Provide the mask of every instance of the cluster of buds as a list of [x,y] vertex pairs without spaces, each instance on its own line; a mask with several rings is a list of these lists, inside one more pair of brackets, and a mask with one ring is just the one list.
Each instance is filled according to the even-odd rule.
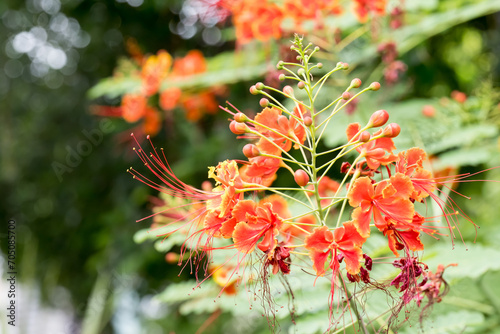
[[[334,296],[339,288],[349,295],[349,283],[400,288],[402,304],[406,304],[428,295],[436,299],[440,291],[431,291],[430,283],[416,284],[419,277],[433,279],[426,266],[417,260],[417,252],[424,250],[421,233],[433,236],[449,233],[452,239],[457,219],[462,216],[454,205],[433,194],[438,187],[446,187],[451,178],[436,178],[424,167],[427,157],[423,149],[413,148],[396,154],[393,139],[402,131],[397,123],[389,123],[389,113],[384,110],[375,111],[366,124],[346,124],[346,141],[344,145],[322,152],[319,144],[332,118],[362,93],[380,90],[380,84],[375,82],[362,89],[362,80],[354,79],[343,93],[325,106],[318,107],[314,104],[323,85],[333,73],[348,69],[348,64],[341,62],[314,83],[312,73],[324,65],[310,62],[318,48],[303,45],[302,38],[296,36],[292,49],[298,53],[298,63],[279,62],[277,67],[287,73],[281,79],[296,82],[296,89],[304,91],[305,100],[298,98],[294,87],[288,85],[281,91],[259,82],[250,88],[251,94],[264,96],[260,101],[261,111],[251,118],[232,107],[223,109],[232,115],[229,127],[233,133],[250,142],[242,150],[248,161],[226,160],[209,169],[209,177],[216,182],[197,189],[185,184],[174,175],[161,149],[147,153],[141,148],[135,150],[145,165],[160,181],[151,180],[132,168],[128,170],[136,178],[168,196],[182,199],[186,204],[166,208],[156,215],[170,217],[170,222],[160,228],[169,230],[164,234],[185,233],[186,239],[178,261],[190,260],[197,264],[206,258],[205,275],[220,278],[223,272],[224,282],[230,282],[232,292],[244,278],[242,267],[256,267],[256,261],[267,275],[288,275],[309,265],[314,278],[325,276],[331,281],[330,308],[332,313]],[[396,259],[395,265],[401,272],[391,283],[374,282],[370,275],[371,268],[383,264],[364,252],[364,245],[373,233],[387,237],[388,247]],[[442,211],[444,226],[430,226],[438,217],[427,218],[415,208],[415,203],[435,200]],[[292,175],[296,185],[288,187],[272,187],[280,169]],[[334,165],[345,159],[353,159],[343,163],[341,169],[343,179],[336,181],[326,175]],[[216,262],[214,253],[230,253],[231,260]],[[291,103],[283,103],[268,92],[279,93]],[[292,215],[291,205],[301,208],[301,213]],[[295,258],[300,258],[301,267],[294,268]],[[329,160],[321,165],[318,161],[326,156]],[[344,213],[349,204],[352,211]]]

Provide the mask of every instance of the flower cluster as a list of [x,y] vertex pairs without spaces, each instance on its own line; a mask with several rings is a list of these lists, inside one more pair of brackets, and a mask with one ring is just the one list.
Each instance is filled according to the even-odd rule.
[[223,89],[219,87],[212,87],[200,90],[182,90],[175,86],[162,88],[165,82],[176,82],[206,72],[207,68],[206,60],[201,52],[197,50],[191,50],[184,57],[174,58],[165,50],[159,50],[156,55],[144,56],[138,47],[136,43],[128,41],[128,48],[137,67],[132,75],[138,77],[141,83],[139,91],[124,94],[119,107],[100,106],[96,107],[96,113],[102,116],[122,117],[127,123],[136,123],[142,120],[140,124],[134,131],[140,133],[155,135],[161,130],[162,120],[171,116],[172,109],[179,108],[185,112],[186,119],[190,121],[198,121],[205,113],[212,114],[218,112],[218,103],[215,96],[223,93]]
[[[346,125],[346,141],[344,145],[322,152],[318,143],[336,114],[362,93],[380,90],[380,84],[376,82],[354,93],[362,84],[360,79],[354,79],[345,91],[322,108],[316,105],[316,99],[323,85],[333,73],[348,69],[348,64],[340,62],[314,83],[311,73],[323,67],[322,63],[313,64],[310,59],[319,49],[304,45],[297,35],[292,50],[298,53],[299,63],[278,62],[277,68],[288,72],[279,79],[295,81],[297,90],[288,85],[281,91],[259,82],[250,88],[250,93],[263,95],[260,104],[263,109],[252,118],[233,108],[222,108],[233,116],[229,126],[232,132],[251,142],[242,149],[248,161],[226,160],[209,169],[208,177],[215,183],[205,183],[200,190],[184,183],[176,177],[166,160],[163,149],[147,153],[140,147],[135,151],[156,179],[152,179],[132,168],[128,170],[134,177],[160,191],[170,203],[162,203],[156,213],[156,227],[169,230],[163,236],[180,233],[186,236],[178,261],[190,260],[198,274],[203,257],[208,260],[203,272],[234,294],[242,282],[245,286],[256,279],[255,275],[243,276],[244,267],[260,267],[264,280],[270,275],[288,275],[301,268],[312,273],[313,278],[328,277],[331,283],[329,303],[331,312],[339,291],[349,296],[352,290],[348,284],[395,287],[402,293],[400,306],[416,301],[420,304],[424,296],[439,302],[442,268],[434,275],[418,258],[418,251],[424,250],[422,233],[434,237],[449,234],[452,238],[457,220],[462,215],[454,204],[434,194],[442,187],[462,177],[435,178],[425,166],[428,159],[424,149],[413,148],[397,153],[393,139],[402,131],[397,123],[388,124],[389,114],[385,109],[374,112],[366,124],[353,123]],[[372,268],[383,264],[365,252],[364,245],[375,234],[386,237],[388,250],[395,256],[394,266],[401,272],[391,280],[376,282],[371,276]],[[447,226],[432,226],[440,217],[426,217],[416,206],[430,199],[435,201]],[[280,169],[293,175],[296,185],[289,187],[272,187]],[[343,179],[337,181],[326,175],[338,162]],[[277,92],[288,100],[289,104],[276,99],[269,91]],[[221,260],[216,254],[230,253],[230,259]],[[293,266],[300,259],[300,267]],[[300,90],[305,98],[299,98]]]
[[322,29],[325,25],[328,17],[341,15],[344,11],[344,7],[351,7],[358,21],[364,24],[371,17],[383,16],[386,11],[387,0],[356,0],[350,1],[346,4],[338,1],[317,0],[313,1],[305,0],[286,0],[277,2],[270,0],[260,1],[238,0],[236,1],[220,1],[219,5],[229,11],[232,15],[233,24],[236,30],[236,39],[241,44],[245,44],[255,39],[263,42],[273,39],[279,39],[285,36],[290,36],[293,32],[306,33],[313,29]]

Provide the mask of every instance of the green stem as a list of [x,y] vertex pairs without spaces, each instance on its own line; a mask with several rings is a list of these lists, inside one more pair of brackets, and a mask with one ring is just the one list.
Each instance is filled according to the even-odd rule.
[[355,315],[361,331],[364,334],[370,334],[362,318],[359,313],[357,306],[357,304],[349,290],[345,287],[345,291],[354,314]]

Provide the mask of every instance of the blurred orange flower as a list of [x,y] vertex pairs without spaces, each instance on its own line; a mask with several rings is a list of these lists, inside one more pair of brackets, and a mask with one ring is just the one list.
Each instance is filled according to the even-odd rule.
[[146,112],[147,100],[145,96],[140,94],[125,94],[122,99],[121,105],[122,109],[122,116],[127,122],[132,123],[136,122],[144,116]]

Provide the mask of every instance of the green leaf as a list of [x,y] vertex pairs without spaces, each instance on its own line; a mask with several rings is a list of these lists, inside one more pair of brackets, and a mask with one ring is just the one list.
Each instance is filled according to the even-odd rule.
[[479,124],[475,125],[472,125],[459,128],[449,132],[442,138],[437,142],[427,144],[426,150],[430,153],[435,153],[439,152],[455,147],[461,146],[461,145],[475,142],[485,138],[489,138],[496,137],[498,132],[497,127],[493,125],[483,124]]
[[99,83],[88,90],[87,95],[88,99],[95,99],[100,97],[105,96],[109,98],[116,98],[127,93],[140,92],[141,86],[141,82],[140,78],[134,77],[113,77],[102,79]]
[[185,235],[181,233],[174,233],[166,237],[158,237],[156,238],[161,238],[161,240],[156,241],[154,245],[154,248],[159,252],[167,252],[173,248],[173,247],[178,245],[179,246],[183,244],[186,240],[186,235]]
[[492,148],[488,146],[482,146],[474,148],[461,148],[444,153],[440,155],[438,160],[433,164],[433,168],[437,170],[441,168],[450,167],[450,166],[454,167],[467,166],[465,165],[473,166],[481,164],[486,163],[491,160],[491,157],[498,153],[494,146],[492,150]]
[[146,240],[157,239],[156,233],[155,235],[153,232],[152,234],[150,229],[143,229],[136,232],[133,237],[134,242],[138,244],[145,242]]
[[424,321],[422,328],[420,326],[416,325],[410,328],[406,328],[398,333],[402,334],[407,333],[444,334],[469,333],[474,333],[476,328],[482,325],[485,319],[484,315],[478,312],[468,311],[460,311],[456,312],[451,312],[435,318],[432,317]]
[[433,271],[440,264],[446,265],[452,263],[457,263],[458,267],[451,267],[445,270],[445,275],[446,279],[453,279],[469,277],[470,278],[477,278],[491,270],[500,270],[500,251],[497,249],[483,246],[479,244],[471,244],[466,247],[462,244],[457,244],[453,247],[450,245],[437,245],[429,249],[425,254],[423,260]]
[[[239,52],[225,52],[213,57],[206,59],[207,65],[207,71],[203,73],[181,78],[167,78],[161,86],[160,91],[172,87],[178,87],[184,89],[196,89],[244,81],[263,76],[270,67],[269,62],[269,57],[262,48],[253,48],[247,45],[247,50],[243,50]],[[96,85],[89,90],[87,94],[90,99],[95,99],[102,96],[106,96],[110,98],[114,98],[127,93],[140,91],[141,87],[141,79],[138,77],[128,77],[123,76],[103,79]]]

